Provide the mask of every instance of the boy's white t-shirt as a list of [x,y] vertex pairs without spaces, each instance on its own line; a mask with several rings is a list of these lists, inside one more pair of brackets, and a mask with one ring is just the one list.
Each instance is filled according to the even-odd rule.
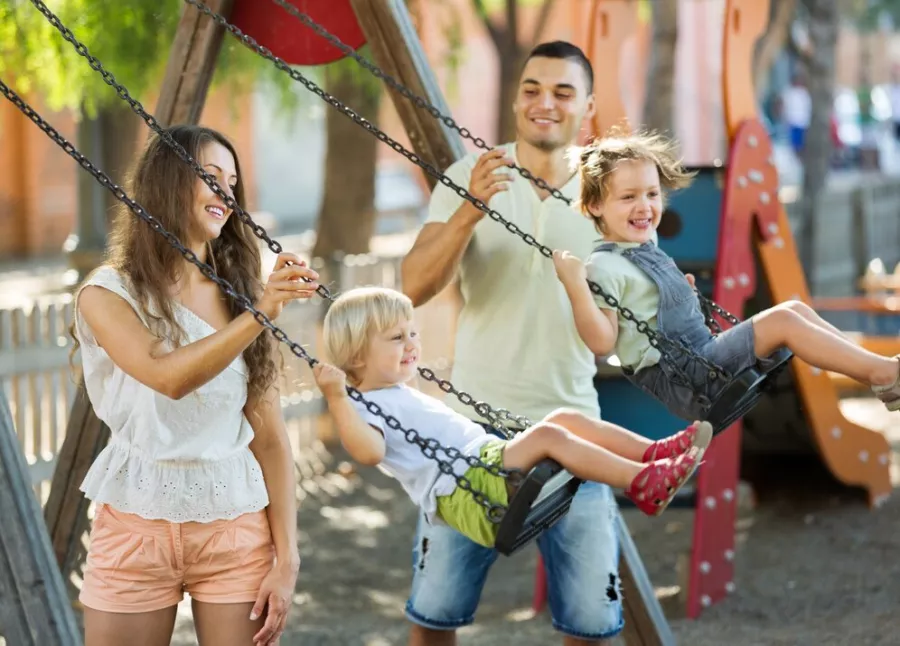
[[[455,448],[465,455],[478,455],[483,445],[498,438],[489,434],[479,425],[453,410],[442,401],[402,384],[387,388],[364,392],[363,397],[379,406],[385,415],[395,417],[403,430],[388,427],[385,419],[370,412],[363,403],[352,400],[364,421],[380,430],[385,438],[386,448],[385,457],[379,466],[399,481],[414,503],[424,511],[429,522],[435,522],[436,497],[451,494],[458,484],[452,476],[440,472],[438,462],[425,456],[419,445],[407,441],[404,430],[413,429],[424,439],[435,438],[442,446]],[[462,476],[470,466],[461,458],[454,463],[454,473]],[[439,449],[436,454],[444,460],[449,458]]]

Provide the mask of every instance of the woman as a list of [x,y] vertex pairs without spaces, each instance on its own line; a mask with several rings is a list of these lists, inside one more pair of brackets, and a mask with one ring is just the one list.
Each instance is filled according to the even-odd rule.
[[[266,646],[276,643],[284,628],[298,570],[294,468],[276,386],[275,341],[253,317],[235,304],[161,236],[123,207],[118,213],[109,245],[109,261],[89,275],[77,295],[74,335],[80,347],[85,386],[96,413],[111,429],[110,443],[96,459],[80,488],[96,505],[82,591],[87,646],[162,646],[170,643],[177,605],[189,592],[200,646]],[[127,192],[185,245],[273,320],[288,301],[308,298],[315,292],[317,275],[293,254],[281,253],[265,286],[261,283],[259,251],[253,234],[160,138],[154,135],[137,161]],[[218,132],[194,126],[177,126],[167,130],[243,208],[244,196],[238,158],[232,145]]]

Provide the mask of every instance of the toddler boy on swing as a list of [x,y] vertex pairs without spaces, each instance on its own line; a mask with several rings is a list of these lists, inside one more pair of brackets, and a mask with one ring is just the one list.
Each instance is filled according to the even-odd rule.
[[[359,464],[378,465],[398,480],[412,500],[422,508],[430,522],[439,519],[477,543],[492,548],[498,529],[469,492],[459,487],[453,475],[440,473],[437,462],[424,456],[419,447],[406,439],[403,430],[389,428],[385,419],[369,412],[363,403],[352,400],[347,393],[347,380],[369,401],[377,404],[385,415],[395,417],[404,429],[415,429],[423,438],[435,438],[443,447],[454,447],[466,456],[478,456],[482,463],[525,473],[542,460],[551,457],[578,478],[621,488],[644,514],[659,515],[698,466],[713,434],[708,422],[697,422],[669,438],[653,442],[617,426],[571,410],[559,409],[509,440],[499,439],[437,399],[406,385],[416,376],[421,346],[409,297],[392,289],[370,287],[353,289],[340,296],[330,308],[324,322],[325,351],[333,365],[318,363],[314,369],[315,380],[325,397],[343,446]],[[465,477],[493,503],[507,505],[513,490],[503,477],[458,459],[454,474]]]

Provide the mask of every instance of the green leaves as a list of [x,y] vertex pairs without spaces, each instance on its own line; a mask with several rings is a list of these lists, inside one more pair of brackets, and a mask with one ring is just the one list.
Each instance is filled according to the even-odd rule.
[[862,31],[874,31],[879,25],[882,16],[889,16],[895,25],[900,23],[900,0],[842,0],[840,7],[842,12],[846,12]]
[[[46,5],[88,48],[135,96],[140,96],[160,80],[183,3],[177,0],[47,0]],[[0,0],[0,77],[12,81],[17,89],[24,92],[40,91],[51,109],[83,109],[92,114],[102,105],[119,100],[115,93],[49,22],[34,5],[25,0]]]

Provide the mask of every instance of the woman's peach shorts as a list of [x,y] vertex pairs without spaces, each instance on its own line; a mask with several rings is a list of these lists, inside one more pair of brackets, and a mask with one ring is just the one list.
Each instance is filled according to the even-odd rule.
[[123,613],[149,612],[179,604],[186,590],[196,601],[210,603],[251,603],[255,601],[262,581],[274,563],[274,549],[268,520],[264,510],[245,514],[231,520],[219,520],[207,523],[194,522],[174,523],[163,520],[150,520],[117,510],[105,504],[98,504],[93,522],[83,584],[79,599],[84,606],[101,611]]

